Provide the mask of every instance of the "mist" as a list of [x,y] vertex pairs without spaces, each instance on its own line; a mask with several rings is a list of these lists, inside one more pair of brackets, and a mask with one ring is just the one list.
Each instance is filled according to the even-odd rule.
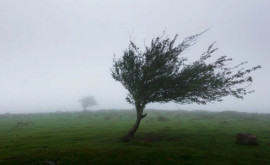
[[219,1],[211,0],[200,1],[194,0],[172,1],[158,0],[133,0],[117,1],[95,0],[89,1],[61,0],[57,1],[49,0],[34,0],[20,1],[0,0],[0,109],[0,113],[20,113],[66,111],[78,111],[82,110],[78,100],[85,96],[92,95],[97,101],[99,105],[90,107],[94,110],[101,109],[130,109],[134,107],[128,104],[125,99],[128,92],[117,82],[111,76],[110,69],[112,65],[113,56],[120,57],[128,46],[130,38],[142,47],[148,44],[154,36],[161,35],[164,31],[171,37],[179,33],[179,42],[186,37],[201,32],[206,29],[210,28],[199,40],[197,44],[190,49],[185,54],[191,61],[199,58],[202,52],[206,50],[209,45],[216,41],[219,49],[215,56],[227,55],[233,59],[233,65],[248,60],[248,67],[259,65],[263,68],[251,74],[254,80],[251,87],[255,92],[246,96],[242,100],[231,97],[226,97],[223,102],[208,103],[207,105],[198,105],[194,104],[182,105],[173,103],[161,104],[149,104],[146,108],[171,110],[175,109],[220,111],[227,110],[270,113],[270,107],[269,101],[270,96],[269,51],[270,35],[269,31],[270,27],[270,2],[266,0],[223,0]]

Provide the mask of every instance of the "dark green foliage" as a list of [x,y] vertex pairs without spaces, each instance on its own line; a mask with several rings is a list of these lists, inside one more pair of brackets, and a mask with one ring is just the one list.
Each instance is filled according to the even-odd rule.
[[145,107],[146,104],[154,102],[161,102],[163,103],[171,101],[178,103],[193,103],[204,104],[213,101],[221,101],[224,96],[232,95],[238,98],[243,98],[243,96],[253,91],[246,90],[247,88],[252,81],[252,78],[247,74],[261,67],[257,66],[250,69],[244,69],[240,67],[248,62],[244,62],[235,66],[229,66],[227,63],[233,59],[222,56],[212,62],[208,62],[208,60],[217,49],[212,43],[205,52],[201,55],[200,59],[190,64],[187,63],[187,58],[182,56],[183,52],[191,46],[194,45],[197,39],[202,33],[191,36],[185,39],[179,44],[176,43],[177,35],[172,39],[165,37],[158,37],[153,39],[150,46],[146,46],[144,51],[142,51],[131,41],[128,49],[124,51],[123,57],[119,59],[114,59],[112,71],[112,75],[115,80],[121,82],[125,88],[130,92],[126,99],[129,103],[133,104],[137,107]]
[[169,119],[168,118],[163,116],[160,116],[156,119],[159,121],[169,121]]
[[112,70],[112,76],[115,80],[120,82],[127,89],[129,93],[126,99],[129,103],[135,105],[137,113],[137,118],[135,123],[133,126],[123,138],[123,141],[128,141],[132,140],[133,136],[139,127],[141,120],[147,115],[143,113],[146,104],[156,102],[164,103],[172,101],[178,103],[192,103],[205,104],[212,101],[222,101],[222,98],[226,96],[231,95],[237,98],[243,98],[244,95],[251,92],[246,88],[252,83],[252,78],[249,73],[261,67],[257,66],[250,69],[244,69],[240,67],[248,62],[241,63],[235,66],[229,66],[227,63],[233,59],[222,56],[218,58],[213,62],[208,62],[214,52],[218,49],[214,48],[214,44],[211,44],[205,52],[201,56],[199,60],[195,61],[191,64],[187,63],[187,58],[182,56],[183,52],[190,47],[195,44],[197,39],[202,33],[185,38],[180,44],[176,44],[177,35],[172,39],[165,37],[157,37],[152,40],[150,46],[146,46],[143,52],[131,41],[127,50],[124,51],[124,55],[119,59],[114,58]]

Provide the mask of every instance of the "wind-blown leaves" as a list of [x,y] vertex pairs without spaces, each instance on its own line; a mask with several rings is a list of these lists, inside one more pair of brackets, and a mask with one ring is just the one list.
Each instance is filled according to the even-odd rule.
[[185,38],[181,43],[176,44],[177,39],[177,35],[172,39],[165,37],[157,37],[152,40],[150,46],[145,46],[145,50],[143,52],[131,41],[128,49],[124,51],[123,57],[119,59],[114,58],[113,65],[111,70],[113,78],[117,81],[121,82],[123,85],[129,92],[127,99],[128,102],[137,106],[144,107],[146,104],[154,102],[166,102],[173,101],[177,103],[193,103],[204,104],[213,101],[222,101],[222,98],[226,96],[231,95],[237,98],[241,98],[248,93],[253,92],[247,88],[252,83],[252,78],[249,73],[262,67],[258,66],[248,69],[239,68],[247,63],[246,61],[235,66],[229,66],[229,63],[232,59],[225,56],[218,57],[214,62],[207,62],[218,49],[214,47],[216,43],[211,44],[205,52],[201,55],[200,59],[190,64],[187,63],[187,58],[182,56],[183,52],[190,47],[195,44],[198,38],[202,33]]

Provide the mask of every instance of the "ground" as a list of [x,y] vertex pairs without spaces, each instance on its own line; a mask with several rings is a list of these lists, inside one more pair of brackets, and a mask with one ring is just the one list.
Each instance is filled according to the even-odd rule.
[[[148,114],[141,124],[134,141],[127,143],[123,143],[119,140],[121,136],[125,134],[132,125],[135,120],[135,112],[132,110],[103,110],[105,111],[66,113],[62,112],[54,113],[14,115],[10,114],[0,115],[0,164],[43,164],[45,165],[62,164],[66,165],[71,164],[112,164],[123,165],[127,164],[138,165],[148,164],[159,165],[168,164],[207,165],[225,165],[229,164],[240,165],[254,165],[252,164],[265,165],[270,164],[270,114],[253,114],[233,112],[229,111],[225,112],[187,111],[168,111],[146,110]],[[240,132],[255,134],[258,138],[260,145],[256,146],[251,146],[239,145],[235,143],[235,135]],[[166,120],[159,120],[161,116]]]

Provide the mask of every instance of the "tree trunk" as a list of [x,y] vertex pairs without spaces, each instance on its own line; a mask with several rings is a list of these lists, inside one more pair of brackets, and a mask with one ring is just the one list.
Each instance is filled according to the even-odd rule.
[[132,128],[129,130],[127,134],[122,137],[122,141],[127,142],[131,141],[132,139],[133,141],[134,135],[138,129],[141,121],[147,114],[144,114],[143,116],[143,108],[138,109],[140,110],[137,109],[137,116],[136,121]]

